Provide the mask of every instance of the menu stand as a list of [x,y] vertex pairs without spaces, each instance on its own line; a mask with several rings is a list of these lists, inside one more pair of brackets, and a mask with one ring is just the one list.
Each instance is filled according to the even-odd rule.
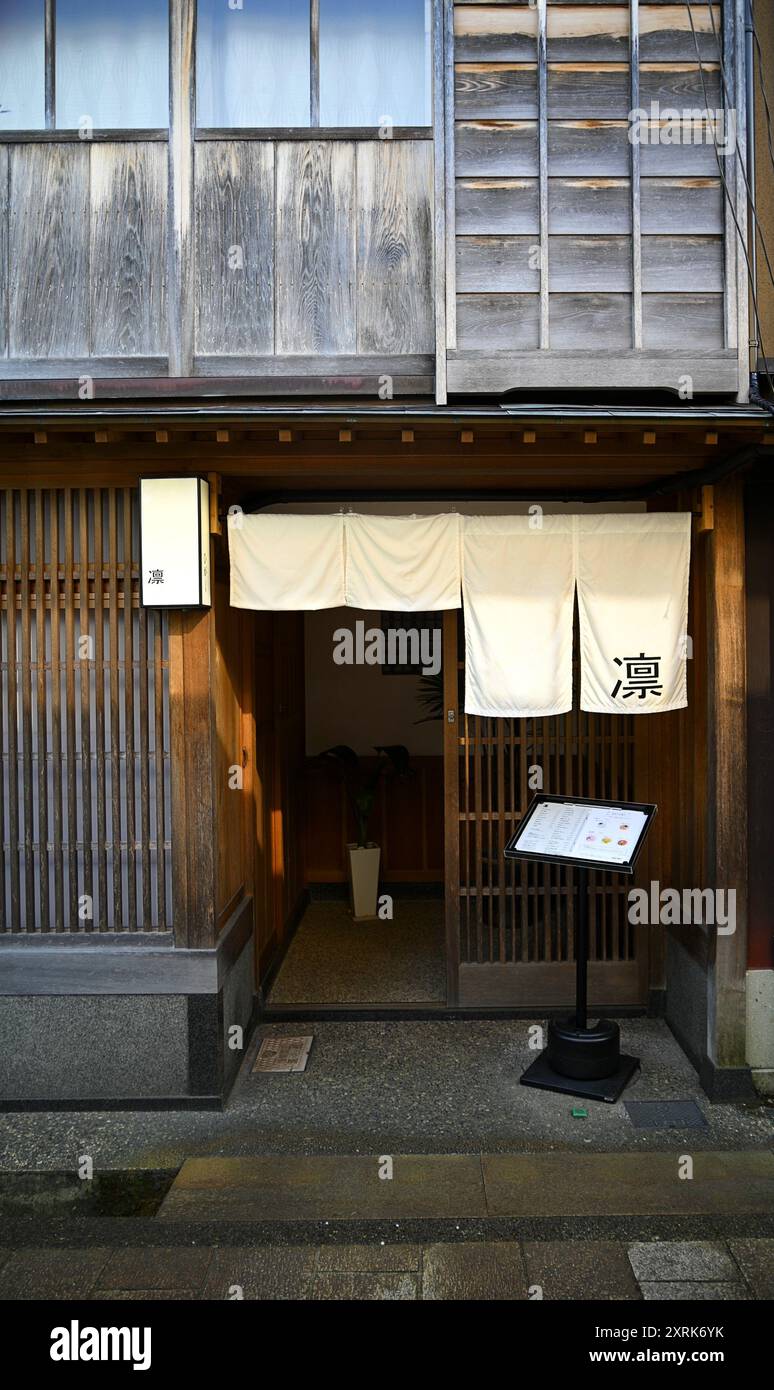
[[[528,1086],[611,1103],[615,1102],[640,1066],[639,1059],[620,1052],[620,1029],[614,1020],[600,1020],[588,1026],[589,866],[609,872],[633,873],[634,863],[657,807],[635,803],[587,802],[582,799],[541,796],[535,799],[520,829],[505,849],[506,858],[521,858],[571,866],[575,872],[575,905],[576,999],[574,1016],[559,1020],[549,1019],[547,1046],[522,1075],[521,1084]],[[645,813],[646,819],[631,859],[626,864],[580,860],[576,857],[520,851],[518,847],[528,820],[538,806],[553,801],[603,811],[610,808]]]

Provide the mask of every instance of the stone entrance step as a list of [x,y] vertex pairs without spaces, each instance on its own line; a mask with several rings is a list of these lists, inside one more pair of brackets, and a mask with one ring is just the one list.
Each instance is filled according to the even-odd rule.
[[555,1152],[534,1154],[277,1156],[191,1158],[186,1160],[159,1210],[157,1218],[165,1221],[214,1222],[351,1221],[646,1216],[714,1216],[774,1214],[774,1154],[764,1150],[751,1152],[642,1153],[586,1154]]

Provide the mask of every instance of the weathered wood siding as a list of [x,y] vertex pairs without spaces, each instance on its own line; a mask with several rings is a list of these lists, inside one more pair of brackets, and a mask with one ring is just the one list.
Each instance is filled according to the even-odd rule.
[[166,181],[166,145],[146,142],[97,143],[56,142],[7,144],[0,149],[0,272],[4,282],[0,296],[0,330],[4,375],[27,376],[49,371],[56,376],[105,363],[103,374],[115,374],[123,362],[125,371],[150,369],[166,357],[165,258]]
[[278,371],[280,364],[256,363],[254,358],[318,358],[422,355],[434,352],[432,285],[432,145],[430,141],[233,141],[201,141],[195,148],[195,230],[197,273],[196,369],[209,374],[218,366],[213,358],[229,356],[229,371]]
[[435,343],[433,299],[433,148],[431,140],[201,140],[193,143],[192,230],[184,245],[193,262],[194,295],[168,294],[168,157],[166,141],[0,143],[0,378],[162,376],[169,372],[168,344],[192,342],[191,358],[176,374],[265,377],[276,384],[284,378],[386,371],[423,373],[428,390]]
[[[693,31],[687,7],[658,0],[600,3],[546,0],[485,4],[454,0],[454,208],[446,211],[455,246],[453,300],[457,328],[448,363],[448,389],[489,391],[534,384],[573,386],[633,384],[632,354],[641,362],[640,384],[679,387],[682,376],[693,377],[695,390],[736,390],[735,256],[730,256],[728,294],[725,283],[727,215],[716,155],[711,143],[633,143],[629,138],[629,112],[658,103],[661,112],[724,108],[721,51],[725,54],[727,84],[734,82],[733,53],[724,47],[723,4],[693,4]],[[734,158],[723,160],[733,188]]]

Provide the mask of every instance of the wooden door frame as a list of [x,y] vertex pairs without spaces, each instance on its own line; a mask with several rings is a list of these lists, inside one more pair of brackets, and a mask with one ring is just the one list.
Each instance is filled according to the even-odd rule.
[[443,613],[442,665],[443,677],[444,800],[444,901],[446,956],[447,1008],[459,1005],[460,923],[459,918],[459,692],[458,669],[458,609],[450,609]]

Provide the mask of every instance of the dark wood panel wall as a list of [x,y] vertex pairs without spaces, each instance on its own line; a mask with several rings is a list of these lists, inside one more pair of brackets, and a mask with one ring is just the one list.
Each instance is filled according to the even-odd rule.
[[[442,883],[444,876],[444,794],[442,757],[411,756],[413,773],[407,780],[385,774],[380,783],[369,833],[382,850],[381,878],[384,883]],[[304,769],[305,872],[308,883],[346,882],[347,878],[346,845],[355,838],[355,825],[344,787],[336,768],[314,759],[308,759]],[[376,765],[364,758],[364,767]]]
[[[608,358],[607,384],[633,385],[620,359],[636,353],[640,384],[704,390],[736,390],[746,330],[738,324],[737,261],[720,174],[736,196],[736,147],[719,159],[704,127],[675,126],[677,113],[719,111],[735,102],[734,0],[692,6],[693,28],[687,6],[646,0],[599,4],[555,3],[551,0],[486,5],[459,0],[454,4],[454,209],[448,220],[454,236],[456,340],[450,340],[449,389],[482,389],[485,376],[492,386],[597,384],[602,360]],[[659,138],[654,124],[645,143],[630,138],[630,111],[650,111],[653,102],[662,125],[672,112],[671,143]],[[587,369],[567,354],[589,353]]]

